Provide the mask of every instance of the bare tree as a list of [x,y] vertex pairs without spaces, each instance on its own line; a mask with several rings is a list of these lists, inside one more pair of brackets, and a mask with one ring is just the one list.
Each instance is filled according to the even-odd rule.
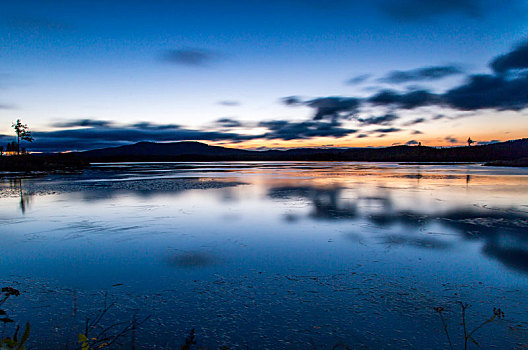
[[16,123],[13,123],[12,126],[14,129],[17,136],[17,140],[16,149],[17,154],[20,155],[20,142],[23,141],[31,142],[33,141],[33,137],[31,136],[31,132],[26,124],[22,124],[20,119],[17,119]]

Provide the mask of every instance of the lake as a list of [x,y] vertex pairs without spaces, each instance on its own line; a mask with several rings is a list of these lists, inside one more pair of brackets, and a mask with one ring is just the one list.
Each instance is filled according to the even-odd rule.
[[84,332],[87,318],[94,320],[101,309],[108,308],[93,332],[118,323],[109,333],[134,320],[134,329],[120,337],[118,347],[142,349],[179,349],[194,328],[196,345],[214,349],[226,346],[232,349],[333,349],[450,349],[437,307],[441,308],[454,349],[464,345],[460,302],[471,305],[465,312],[468,331],[493,316],[493,307],[504,311],[505,317],[486,324],[472,336],[484,348],[512,349],[528,343],[528,169],[482,167],[478,164],[452,165],[334,162],[218,162],[214,163],[131,163],[97,164],[81,173],[22,176],[4,174],[0,181],[0,285],[18,288],[23,294],[10,298],[4,307],[19,324],[31,323],[30,347],[52,349],[69,344],[77,347],[77,334]]

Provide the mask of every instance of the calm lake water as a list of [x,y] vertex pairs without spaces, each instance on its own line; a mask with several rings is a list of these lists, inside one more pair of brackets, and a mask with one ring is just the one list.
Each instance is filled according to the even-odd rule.
[[191,329],[195,329],[197,343],[210,349],[222,347],[260,349],[329,349],[340,343],[354,349],[449,349],[447,341],[436,307],[443,307],[451,339],[458,349],[463,339],[459,301],[472,305],[467,311],[467,327],[473,329],[492,315],[494,306],[503,309],[506,318],[485,326],[473,335],[483,348],[512,349],[528,343],[528,169],[493,168],[476,165],[427,165],[333,162],[220,162],[216,163],[138,163],[98,164],[80,174],[47,175],[30,177],[6,175],[0,179],[0,287],[9,285],[22,290],[22,295],[3,305],[17,322],[32,324],[30,343],[34,348],[56,348],[67,343],[75,345],[88,317],[93,318],[105,302],[111,306],[100,325],[150,317],[136,331],[121,338],[122,347],[144,349],[179,348]]

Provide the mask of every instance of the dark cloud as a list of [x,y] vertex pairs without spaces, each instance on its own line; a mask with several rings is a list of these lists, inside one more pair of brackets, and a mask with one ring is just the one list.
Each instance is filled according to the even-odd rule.
[[[234,143],[257,139],[279,140],[307,139],[317,137],[329,137],[338,138],[353,134],[357,131],[343,127],[339,121],[312,121],[294,122],[283,120],[278,120],[261,122],[257,125],[268,130],[258,135],[248,135],[225,131],[214,131],[187,129],[175,124],[155,124],[148,122],[142,122],[126,125],[121,125],[108,121],[102,121],[86,119],[60,123],[55,123],[62,129],[53,131],[33,131],[34,141],[29,148],[34,152],[75,151],[117,146],[143,141],[161,142],[184,141],[225,141]],[[241,122],[228,118],[221,118],[216,123],[226,128],[244,126]],[[0,143],[10,141],[12,137],[5,135],[0,135]]]
[[219,101],[218,104],[224,106],[239,106],[240,104],[240,102],[232,100],[226,100],[222,101]]
[[53,127],[60,128],[85,127],[108,127],[112,125],[112,122],[104,120],[86,119],[77,119],[77,120],[58,122],[52,124]]
[[377,79],[381,82],[384,82],[394,84],[398,84],[419,81],[431,81],[441,79],[450,76],[461,74],[463,73],[461,69],[455,66],[450,65],[448,66],[435,66],[419,68],[405,71],[394,71],[390,72],[384,77]]
[[458,139],[451,136],[447,136],[446,138],[445,136],[445,140],[450,143],[459,143],[460,141]]
[[411,133],[414,135],[422,134],[424,133],[419,130],[415,130]]
[[355,137],[360,138],[364,138],[368,137],[368,134],[367,134],[361,133],[363,134],[359,134]]
[[506,54],[497,57],[490,63],[490,67],[497,73],[501,74],[506,73],[511,70],[526,69],[528,68],[528,40],[526,40],[519,44],[510,52]]
[[405,126],[410,126],[422,123],[426,121],[426,119],[424,118],[417,118],[403,124]]
[[359,118],[358,120],[361,124],[362,125],[391,125],[393,121],[399,119],[399,116],[390,113],[380,116],[364,118]]
[[[147,122],[143,122],[129,125],[119,126],[111,122],[101,123],[77,123],[79,121],[70,123],[74,128],[51,131],[33,131],[34,141],[29,148],[33,151],[53,152],[57,151],[76,150],[83,150],[106,147],[116,146],[143,141],[163,142],[174,141],[189,141],[193,140],[202,141],[221,141],[240,142],[252,139],[263,138],[263,135],[242,135],[237,133],[197,130],[181,128],[180,126],[172,124],[158,125]],[[0,135],[0,140],[8,140],[10,137]],[[86,126],[82,128],[78,128],[78,126]]]
[[392,133],[401,131],[402,129],[392,127],[390,128],[383,128],[375,129],[374,132],[387,133]]
[[228,128],[234,127],[238,127],[242,126],[242,123],[239,121],[229,118],[221,118],[214,122],[217,124],[217,125]]
[[448,91],[442,96],[445,102],[450,106],[456,109],[463,110],[475,110],[489,108],[500,110],[519,110],[528,107],[528,77],[524,76],[510,79],[501,76],[491,75],[471,75],[465,83]]
[[424,106],[439,104],[441,101],[438,96],[426,90],[419,90],[402,93],[392,90],[383,90],[368,99],[368,101],[376,105],[390,105],[406,109],[411,109]]
[[438,120],[448,117],[442,114],[439,114],[435,116],[431,119],[434,120]]
[[332,119],[349,118],[357,112],[361,100],[357,98],[335,97],[322,97],[303,102],[304,104],[316,110],[313,120],[321,120],[327,118]]
[[361,74],[349,79],[346,83],[349,85],[357,85],[362,83],[369,79],[372,75],[373,74]]
[[197,48],[188,48],[182,49],[168,50],[162,54],[162,59],[165,61],[171,63],[188,66],[193,66],[197,67],[201,66],[205,66],[214,61],[218,59],[221,56],[215,52],[209,50]]
[[303,101],[300,97],[296,96],[289,96],[281,99],[281,101],[285,104],[290,106],[300,105],[304,102]]
[[182,127],[181,126],[174,124],[154,124],[150,122],[137,122],[139,123],[132,124],[131,127],[133,128],[147,130],[170,130],[179,129]]
[[411,140],[407,142],[404,144],[410,146],[414,145],[418,145],[419,143],[419,142],[415,140]]
[[[317,109],[313,120],[347,118],[353,117],[363,105],[385,106],[394,109],[413,109],[428,106],[448,107],[460,111],[474,111],[482,109],[507,110],[521,110],[528,107],[528,74],[524,71],[514,75],[502,74],[483,74],[469,75],[465,81],[443,93],[434,93],[427,89],[416,87],[404,92],[388,89],[383,89],[366,98],[337,96],[333,97],[322,97],[303,102],[297,99],[289,104],[302,104]],[[430,80],[449,75],[461,73],[458,68],[449,66],[433,67],[421,68],[404,72],[393,72],[383,79],[395,82],[402,82],[412,80]],[[509,53],[498,57],[490,63],[497,73],[506,73],[516,69],[528,69],[528,40]],[[418,118],[404,125],[408,126],[424,122],[424,118]],[[454,119],[443,115],[437,115],[431,119],[436,120],[444,118]],[[368,124],[369,120],[376,121],[369,117],[362,120]]]
[[338,97],[334,96],[328,97],[322,97],[304,101],[299,96],[290,96],[280,99],[285,104],[291,106],[298,106],[303,105],[315,109],[315,113],[313,117],[315,121],[326,119],[336,120],[342,118],[347,119],[351,117],[357,112],[361,102],[361,98],[347,97]]
[[273,121],[265,121],[258,124],[261,127],[269,128],[269,132],[262,136],[267,139],[280,139],[284,140],[301,139],[306,139],[314,137],[330,137],[339,138],[358,132],[354,129],[342,128],[340,123],[336,121],[329,122],[321,121],[290,122],[283,120],[277,120]]
[[400,20],[413,21],[426,19],[452,13],[463,15],[469,17],[478,17],[483,14],[485,9],[483,0],[403,0],[397,1],[387,1],[383,3],[382,9],[390,16]]
[[152,127],[140,129],[133,126],[126,126],[122,127],[95,127],[44,132],[36,131],[32,133],[37,140],[42,137],[58,139],[86,139],[110,141],[138,142],[139,141],[169,141],[192,140],[208,140],[212,141],[223,140],[245,140],[255,138],[255,136],[246,136],[233,133],[229,133],[184,129],[165,128],[161,126],[157,128]]

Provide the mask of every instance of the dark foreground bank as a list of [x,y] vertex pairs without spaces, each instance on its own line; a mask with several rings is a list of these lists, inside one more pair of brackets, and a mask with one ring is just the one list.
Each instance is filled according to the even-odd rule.
[[483,165],[487,166],[497,166],[518,167],[528,167],[528,156],[527,158],[523,158],[514,160],[503,160],[488,162]]
[[0,157],[0,171],[24,172],[43,171],[64,171],[84,169],[89,166],[89,162],[86,160],[71,154],[58,154],[54,155],[31,155],[9,156],[4,156]]

